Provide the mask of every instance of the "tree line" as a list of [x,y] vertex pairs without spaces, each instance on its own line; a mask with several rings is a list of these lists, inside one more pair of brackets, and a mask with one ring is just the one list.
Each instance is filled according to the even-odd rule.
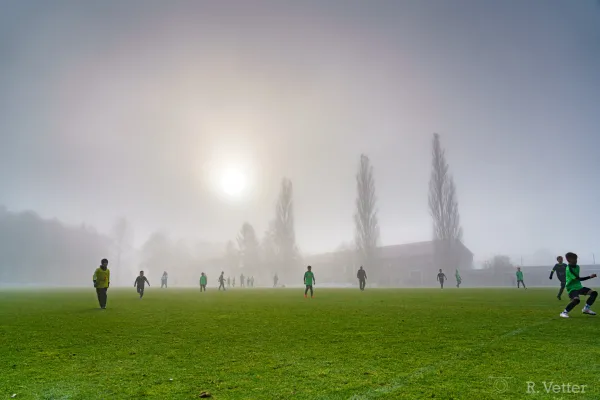
[[[89,226],[69,226],[54,220],[44,220],[32,212],[12,213],[0,207],[0,282],[23,284],[27,283],[80,284],[89,280],[89,271],[96,261],[109,255],[116,278],[125,282],[140,269],[150,270],[155,275],[174,266],[189,271],[190,276],[211,256],[220,260],[220,264],[214,268],[228,268],[228,274],[262,275],[263,279],[269,279],[277,272],[284,283],[288,278],[295,279],[303,261],[295,237],[293,185],[290,179],[283,178],[275,204],[273,216],[261,238],[249,222],[244,222],[234,240],[227,242],[224,255],[210,246],[199,244],[194,248],[184,241],[173,241],[164,233],[154,232],[139,250],[133,248],[133,226],[124,218],[118,219],[109,235],[102,235]],[[432,219],[433,240],[438,244],[439,259],[445,261],[448,267],[452,265],[452,243],[463,238],[455,184],[438,134],[434,134],[432,142],[432,167],[429,185],[429,209]],[[356,261],[372,271],[371,275],[377,275],[378,263],[378,248],[381,244],[374,169],[368,155],[361,154],[356,175],[356,194],[354,220],[354,242],[343,247],[338,256],[346,263]]]

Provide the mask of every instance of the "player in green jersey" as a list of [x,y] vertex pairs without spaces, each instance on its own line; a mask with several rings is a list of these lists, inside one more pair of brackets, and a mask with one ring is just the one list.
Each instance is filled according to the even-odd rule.
[[458,269],[456,269],[455,276],[457,284],[456,287],[459,288],[461,283],[462,283],[462,280],[460,275]]
[[204,272],[201,273],[200,282],[200,289],[201,293],[203,290],[205,293],[206,289],[207,281],[207,277]]
[[517,267],[516,278],[517,276],[517,285],[518,289],[520,286],[518,285],[522,284],[525,289],[527,289],[524,282],[523,277],[523,272],[522,272],[520,267]]
[[589,308],[593,305],[597,297],[598,293],[591,289],[583,286],[580,282],[597,277],[596,273],[586,277],[580,277],[580,268],[577,264],[578,255],[570,252],[565,255],[568,263],[568,266],[566,270],[566,283],[565,287],[571,300],[571,301],[560,315],[560,317],[569,318],[569,312],[580,303],[579,295],[585,295],[589,296],[582,311],[584,314],[593,315],[597,314]]
[[306,298],[307,297],[307,293],[310,289],[312,299],[314,297],[313,290],[313,283],[316,284],[316,280],[311,266],[308,266],[306,271],[304,275],[304,285],[306,286],[305,291],[304,297]]

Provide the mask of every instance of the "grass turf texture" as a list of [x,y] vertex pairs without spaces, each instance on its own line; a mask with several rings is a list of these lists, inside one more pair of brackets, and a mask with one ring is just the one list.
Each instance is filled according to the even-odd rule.
[[[568,300],[557,301],[554,289],[465,289],[379,290],[317,289],[314,299],[304,299],[302,289],[209,291],[161,289],[147,287],[144,299],[139,301],[135,289],[109,289],[108,310],[98,310],[94,290],[32,291],[0,290],[0,399],[17,393],[17,399],[195,399],[203,391],[209,391],[215,399],[523,399],[600,399],[598,330],[600,318],[582,315],[579,306],[568,320],[557,317]],[[546,393],[542,382],[586,384],[585,393]],[[527,381],[535,381],[537,394],[527,394]]]

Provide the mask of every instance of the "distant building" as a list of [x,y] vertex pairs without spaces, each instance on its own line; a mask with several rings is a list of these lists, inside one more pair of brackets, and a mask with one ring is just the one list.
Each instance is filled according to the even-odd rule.
[[[420,286],[435,286],[437,270],[442,267],[448,278],[452,280],[456,268],[462,271],[473,269],[473,253],[458,240],[452,246],[447,242],[438,242],[429,241],[423,242],[378,247],[378,258],[377,265],[364,265],[370,282],[383,286],[407,286],[411,287]],[[315,275],[320,276],[320,282],[356,282],[356,272],[360,265],[355,253],[351,251],[343,251],[313,255],[305,258],[306,263],[314,266]]]

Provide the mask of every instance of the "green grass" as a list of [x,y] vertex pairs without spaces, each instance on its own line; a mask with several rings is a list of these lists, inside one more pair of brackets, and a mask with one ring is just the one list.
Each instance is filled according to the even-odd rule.
[[[581,314],[579,306],[568,321],[557,317],[567,301],[557,301],[554,289],[515,289],[375,290],[317,289],[315,299],[303,299],[301,289],[262,290],[258,289],[200,293],[195,290],[162,290],[151,287],[140,302],[134,289],[109,289],[108,310],[98,310],[94,290],[30,291],[0,290],[0,399],[16,394],[18,399],[191,399],[208,390],[215,399],[596,399],[600,398],[600,319]],[[586,384],[585,394],[545,393],[543,382]],[[527,381],[535,381],[537,394],[527,394]],[[496,389],[505,384],[507,390],[500,394]],[[496,384],[492,376],[505,378]]]

